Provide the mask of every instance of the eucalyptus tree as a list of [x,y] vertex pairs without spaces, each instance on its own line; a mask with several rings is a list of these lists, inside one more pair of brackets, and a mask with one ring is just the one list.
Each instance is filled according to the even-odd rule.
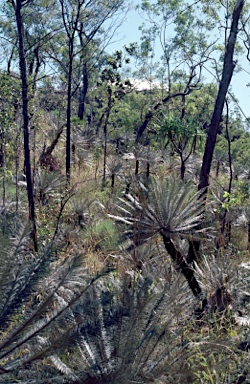
[[[70,182],[71,154],[71,124],[72,94],[80,85],[81,79],[83,73],[83,80],[85,83],[85,89],[82,90],[83,96],[87,86],[86,80],[87,72],[86,74],[88,57],[84,60],[83,55],[86,51],[89,44],[101,34],[107,39],[105,32],[108,29],[112,36],[112,28],[114,21],[114,15],[121,11],[124,4],[126,3],[125,0],[108,1],[101,1],[91,0],[86,3],[85,1],[77,1],[59,0],[57,3],[60,10],[62,24],[65,34],[67,49],[62,67],[66,76],[67,86],[67,101],[66,124],[66,171],[67,181]],[[74,78],[74,69],[79,67],[79,57],[81,60],[81,66],[84,69]],[[60,56],[55,57],[60,66]]]
[[[27,73],[29,78],[30,92],[35,90],[39,78],[45,76],[45,72],[43,70],[48,60],[45,47],[58,31],[59,26],[56,22],[56,15],[53,0],[45,2],[41,1],[29,3],[26,7],[26,2],[22,2],[22,13],[25,42],[25,55],[27,66]],[[15,16],[11,2],[6,1],[1,7],[2,13],[0,19],[0,39],[2,43],[2,46],[6,53],[5,64],[9,73],[15,72],[19,57],[18,52],[18,35],[15,23]]]
[[23,8],[28,5],[29,1],[25,2],[21,0],[10,1],[15,12],[17,31],[18,35],[19,49],[19,64],[22,86],[22,102],[23,124],[24,150],[24,162],[27,185],[27,189],[29,208],[29,219],[32,223],[32,235],[34,246],[35,251],[38,251],[37,234],[36,223],[35,208],[33,190],[32,176],[31,169],[30,153],[29,134],[29,110],[28,106],[29,102],[28,89],[28,80],[27,69],[26,56],[25,45],[24,28],[22,12]]
[[[153,4],[148,1],[143,1],[141,7],[142,11],[147,23],[141,27],[142,33],[142,42],[140,47],[138,44],[133,44],[127,47],[128,52],[135,58],[139,68],[138,75],[145,64],[143,59],[147,53],[152,61],[150,76],[152,82],[160,81],[162,89],[162,96],[151,102],[151,106],[145,115],[142,123],[137,132],[136,142],[141,141],[142,136],[153,118],[155,118],[162,109],[166,109],[170,101],[174,99],[180,100],[180,104],[190,93],[199,88],[202,82],[202,71],[205,64],[208,60],[210,53],[213,48],[211,43],[208,42],[209,25],[198,16],[197,7],[184,1],[179,1],[157,1]],[[161,56],[156,58],[154,54],[155,47],[161,48]],[[144,77],[146,73],[142,71]]]
[[103,169],[103,186],[105,186],[106,180],[107,151],[108,137],[108,128],[110,121],[110,116],[111,112],[114,107],[130,90],[130,81],[126,80],[122,81],[121,75],[119,70],[122,66],[123,62],[123,56],[121,51],[116,51],[114,54],[107,57],[104,63],[105,65],[101,73],[97,84],[101,87],[104,92],[104,96],[99,99],[103,107],[99,122],[98,121],[97,126],[98,132],[100,127],[104,128],[103,129],[104,141],[103,148],[104,146]]
[[[156,82],[159,78],[163,90],[161,99],[154,100],[137,132],[136,142],[141,141],[142,136],[150,123],[163,109],[168,110],[170,101],[176,98],[181,105],[195,89],[199,89],[207,72],[220,82],[220,74],[222,74],[221,83],[215,107],[217,118],[216,122],[217,128],[211,128],[208,132],[208,148],[205,155],[201,173],[200,188],[205,186],[205,178],[209,175],[208,158],[212,154],[216,139],[216,135],[212,136],[211,132],[218,130],[223,109],[219,104],[224,104],[222,93],[226,93],[230,83],[235,64],[234,51],[238,25],[244,2],[211,2],[201,1],[197,2],[177,1],[157,1],[153,3],[143,0],[140,9],[147,22],[140,28],[142,32],[142,45],[132,44],[128,49],[137,61],[141,73],[146,74],[142,70],[145,66],[145,48],[152,63],[150,73],[151,80]],[[161,47],[161,56],[156,58],[153,53]],[[220,59],[224,61],[224,70],[220,66]],[[215,122],[211,120],[210,127],[214,126]],[[180,87],[176,92],[176,83]],[[225,20],[220,16],[225,14]]]
[[170,147],[171,151],[179,157],[180,161],[180,170],[181,178],[184,179],[186,168],[188,161],[195,153],[200,155],[203,150],[204,140],[206,136],[206,131],[210,120],[216,93],[216,88],[213,83],[201,85],[199,90],[193,93],[187,98],[183,97],[181,103],[177,99],[170,101],[167,110],[162,112],[154,124],[159,126],[159,131],[156,131],[157,137],[164,147],[165,148]]
[[[137,132],[137,142],[148,125],[151,119],[162,106],[174,97],[180,97],[185,99],[190,92],[194,90],[193,85],[198,86],[201,79],[201,71],[204,72],[205,66],[215,64],[217,70],[215,74],[219,79],[219,87],[211,119],[209,123],[198,188],[203,191],[205,197],[209,181],[209,177],[216,140],[220,127],[225,100],[236,64],[235,55],[236,40],[239,27],[239,23],[243,10],[244,0],[239,0],[234,3],[225,2],[220,4],[203,2],[188,4],[177,2],[170,3],[173,8],[170,7],[171,12],[163,14],[163,22],[159,26],[152,16],[150,20],[154,29],[160,37],[166,62],[168,85],[166,91],[166,97],[154,104],[146,116],[145,120]],[[219,51],[213,40],[212,35],[220,21],[219,11],[225,11],[226,21],[223,25],[225,33],[217,37],[222,43],[222,51],[220,46]],[[174,79],[174,74],[176,80],[181,74],[183,82],[183,76],[187,78],[186,88],[181,90],[180,94],[171,94],[172,84],[170,80]],[[149,2],[143,2],[143,6],[148,14],[159,15],[161,10],[166,9],[169,11],[165,2],[158,2],[151,7]],[[170,73],[169,68],[171,54],[174,55],[175,61],[180,60],[177,66],[183,72],[177,71]],[[172,21],[175,28],[176,35],[172,38],[167,34],[167,25]],[[219,52],[223,61],[223,66],[220,73],[218,70],[218,57],[213,57],[213,50]],[[185,72],[185,66],[181,68],[180,63],[182,62],[189,67],[190,74],[189,78]],[[196,252],[199,250],[199,241],[195,246]],[[196,13],[202,11],[202,20],[198,13]],[[196,72],[199,68],[199,75],[197,79]],[[171,53],[166,49],[172,47]]]
[[53,35],[53,31],[50,14],[52,2],[42,3],[41,1],[34,3],[30,1],[14,0],[12,1],[6,1],[2,6],[2,12],[0,25],[1,29],[1,40],[8,41],[11,46],[9,58],[7,56],[7,69],[10,76],[16,69],[16,62],[19,61],[19,66],[22,89],[22,103],[24,158],[24,168],[26,176],[29,208],[29,218],[33,224],[33,229],[32,233],[35,251],[38,248],[36,230],[36,223],[31,166],[30,143],[30,121],[34,112],[33,107],[30,102],[33,97],[41,67],[44,62],[43,52],[44,53],[43,47]]
[[184,179],[186,167],[186,164],[191,155],[195,152],[198,141],[202,134],[198,129],[199,128],[194,126],[195,122],[182,120],[178,119],[173,116],[169,115],[164,119],[163,126],[166,135],[168,140],[166,146],[170,144],[173,151],[175,153],[179,156],[181,164],[180,171],[181,179]]
[[239,25],[240,17],[242,13],[245,0],[237,0],[234,6],[232,16],[229,36],[226,35],[225,50],[224,54],[223,67],[216,100],[213,113],[209,127],[205,147],[200,175],[199,189],[207,188],[209,184],[209,177],[212,161],[217,135],[219,131],[219,127],[221,122],[223,110],[226,99],[227,92],[230,85],[234,70],[236,66],[236,62],[234,56],[236,41]]

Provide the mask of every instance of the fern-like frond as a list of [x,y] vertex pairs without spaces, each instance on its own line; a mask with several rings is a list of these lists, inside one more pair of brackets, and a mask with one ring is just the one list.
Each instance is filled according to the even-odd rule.
[[[171,368],[176,352],[181,353],[181,349],[178,345],[180,341],[180,331],[176,325],[176,318],[182,326],[187,320],[191,298],[186,291],[186,285],[181,278],[166,284],[161,281],[156,285],[150,276],[143,277],[137,273],[130,273],[123,277],[112,275],[91,288],[73,310],[78,327],[77,349],[71,351],[71,355],[66,362],[68,369],[78,378],[68,383],[124,383],[148,383],[164,374],[165,368],[175,370],[177,366]],[[61,372],[66,369],[59,359],[55,364]]]
[[[20,234],[20,238],[13,243],[2,256],[4,267],[1,271],[0,291],[1,321],[2,331],[0,337],[0,375],[20,371],[28,364],[50,356],[70,345],[75,343],[75,337],[78,324],[71,309],[90,287],[105,271],[95,276],[89,275],[84,264],[84,259],[82,255],[73,256],[66,259],[62,258],[60,262],[53,259],[53,247],[48,247],[34,257],[28,250],[27,245],[24,241],[25,235]],[[9,258],[5,257],[8,251]]]
[[38,269],[41,260],[38,256],[36,259],[30,251],[27,257],[27,250],[29,247],[28,237],[29,239],[29,229],[23,225],[15,236],[17,237],[5,241],[1,250],[0,255],[1,262],[0,275],[0,328],[4,329],[8,325],[8,321],[13,314],[19,307],[24,299],[31,291],[30,283]]

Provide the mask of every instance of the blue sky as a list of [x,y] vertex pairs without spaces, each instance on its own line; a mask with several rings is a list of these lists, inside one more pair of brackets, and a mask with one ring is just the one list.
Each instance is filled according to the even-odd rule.
[[[246,117],[250,117],[250,87],[247,87],[247,84],[250,83],[250,64],[248,60],[243,56],[238,60],[237,68],[243,68],[239,72],[235,71],[231,84],[231,89],[233,93],[239,101],[239,104]],[[109,46],[108,51],[112,52],[117,49],[121,49],[123,46],[132,42],[140,41],[140,32],[138,29],[141,24],[142,24],[143,20],[137,10],[130,10],[127,15],[126,19],[115,35],[115,42]],[[204,76],[207,77],[208,81],[211,81],[212,77],[204,72]],[[140,3],[140,0],[134,1],[134,5]],[[158,53],[156,48],[155,54],[160,56],[160,50]],[[242,118],[244,121],[244,117],[242,114]]]

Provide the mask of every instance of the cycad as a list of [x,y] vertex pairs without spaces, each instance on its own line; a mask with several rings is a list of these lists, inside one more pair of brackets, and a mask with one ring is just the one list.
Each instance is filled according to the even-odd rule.
[[197,229],[204,217],[204,204],[201,198],[202,192],[196,192],[194,185],[190,182],[184,183],[176,178],[169,178],[162,182],[153,180],[149,191],[141,185],[136,190],[134,194],[127,194],[125,199],[120,199],[121,204],[116,207],[122,212],[122,216],[108,215],[117,220],[133,226],[132,230],[134,235],[136,230],[136,240],[139,245],[155,235],[160,234],[168,238],[172,238],[179,235],[182,238],[187,238],[192,234],[197,234],[202,231]]
[[107,162],[107,173],[111,178],[111,187],[113,190],[115,183],[115,177],[118,176],[122,166],[122,164],[119,157],[114,155],[112,155],[108,157]]
[[0,255],[1,259],[0,278],[0,295],[1,299],[0,304],[0,328],[3,329],[7,326],[8,321],[11,317],[18,306],[20,306],[24,296],[28,294],[30,290],[30,279],[34,278],[36,270],[39,264],[37,259],[36,261],[30,251],[30,257],[25,256],[24,248],[28,248],[27,235],[27,229],[23,227],[15,239],[10,242],[7,238],[2,244],[1,254]]
[[250,322],[250,286],[249,282],[250,272],[250,268],[249,263],[242,263],[240,264],[236,253],[232,250],[228,249],[227,252],[223,249],[223,251],[219,250],[216,256],[215,255],[203,256],[200,262],[196,267],[196,272],[197,278],[203,290],[206,294],[210,307],[214,312],[218,312],[220,315],[225,312],[230,308],[233,316],[237,323],[244,326],[249,326]]
[[55,173],[49,172],[45,170],[40,170],[36,173],[34,181],[34,193],[37,200],[43,204],[44,204],[48,203],[49,199],[57,193],[58,194],[60,193],[63,188],[64,190],[65,181],[63,177],[60,173]]
[[196,257],[192,244],[192,240],[200,239],[200,235],[208,229],[199,227],[204,219],[204,202],[202,198],[203,191],[196,191],[192,182],[185,183],[174,177],[168,178],[163,181],[152,181],[149,192],[146,188],[140,186],[133,195],[127,194],[125,199],[120,199],[120,204],[116,207],[121,211],[121,216],[113,215],[108,215],[112,218],[127,224],[131,227],[126,234],[133,238],[136,246],[141,244],[156,235],[161,235],[166,249],[178,268],[180,268],[187,280],[195,296],[201,295],[201,289],[194,275],[193,269],[189,265]]
[[[25,231],[22,231],[11,245],[1,252],[0,301],[0,323],[1,327],[0,344],[0,380],[8,381],[12,376],[12,372],[22,372],[23,367],[36,360],[50,355],[64,347],[67,342],[71,337],[71,313],[70,308],[85,292],[98,277],[91,278],[84,267],[82,256],[67,257],[60,262],[55,260],[52,244],[35,256],[29,250]],[[48,335],[59,335],[56,337],[46,342]]]
[[72,310],[72,325],[75,321],[75,331],[71,335],[71,340],[75,341],[76,348],[72,348],[69,353],[53,355],[52,360],[61,372],[63,377],[53,379],[53,383],[60,383],[68,377],[67,383],[102,384],[107,383],[111,384],[148,383],[156,382],[157,378],[165,376],[168,383],[177,381],[173,378],[180,376],[184,380],[190,373],[185,362],[188,353],[181,341],[182,340],[187,313],[185,308],[189,308],[192,298],[187,295],[185,283],[180,279],[164,285],[160,283],[154,284],[149,276],[143,278],[140,274],[132,273],[124,277],[113,275],[93,286]]
[[235,290],[238,284],[239,277],[237,271],[237,266],[235,263],[235,259],[232,259],[232,255],[228,254],[222,254],[221,255],[219,251],[217,256],[212,255],[208,256],[203,256],[199,264],[200,265],[196,264],[196,271],[197,277],[203,290],[207,296],[212,310],[221,312],[225,310],[232,302],[232,296],[233,290]]

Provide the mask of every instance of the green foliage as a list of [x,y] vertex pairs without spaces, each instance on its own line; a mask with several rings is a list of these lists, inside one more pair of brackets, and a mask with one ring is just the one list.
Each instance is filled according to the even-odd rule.
[[187,118],[182,119],[177,117],[172,113],[171,113],[164,117],[162,124],[161,130],[161,134],[164,139],[165,136],[165,145],[167,145],[167,140],[169,141],[173,151],[178,154],[184,152],[184,149],[188,154],[188,151],[196,152],[196,149],[200,149],[203,141],[204,136],[203,132],[199,128],[199,122],[190,120]]
[[228,211],[233,208],[242,208],[247,205],[247,203],[249,200],[250,195],[249,184],[247,181],[243,180],[244,181],[238,181],[236,185],[236,188],[234,188],[233,192],[230,193],[225,191],[223,197],[225,199],[222,203],[222,207],[226,209]]
[[13,163],[15,150],[15,141],[18,135],[18,129],[16,123],[16,116],[20,107],[20,99],[21,87],[20,82],[14,78],[9,74],[2,72],[0,75],[0,87],[1,91],[0,102],[0,164],[2,172],[6,172],[5,167],[7,166],[11,167]]
[[56,90],[54,82],[57,80],[55,79],[46,77],[39,83],[38,96],[37,94],[38,98],[39,107],[44,111],[50,111],[50,112],[54,111],[60,113],[60,109],[61,110],[65,108],[65,95],[63,89],[59,90]]
[[[231,155],[234,166],[238,164],[247,169],[250,161],[249,155],[250,135],[248,131],[246,131],[242,122],[239,118],[230,118],[228,129],[229,133],[229,137],[231,149]],[[217,139],[217,145],[216,143],[217,152],[223,153],[228,153],[228,144],[226,136],[226,131],[224,126],[222,126],[222,133]]]
[[91,228],[87,232],[85,236],[87,237],[91,247],[95,249],[100,251],[105,252],[116,250],[119,244],[119,234],[116,227],[111,220],[107,219],[102,219],[91,225]]

